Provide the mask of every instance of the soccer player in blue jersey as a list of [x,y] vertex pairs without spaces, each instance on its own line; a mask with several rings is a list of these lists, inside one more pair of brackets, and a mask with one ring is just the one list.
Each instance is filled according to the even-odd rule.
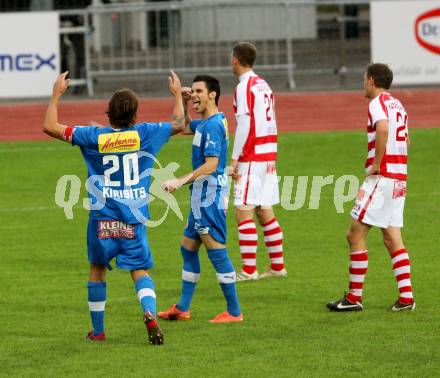
[[[227,310],[209,321],[215,323],[237,322],[244,320],[241,312],[236,290],[236,275],[226,248],[226,212],[228,204],[229,188],[226,169],[228,149],[228,134],[227,121],[223,113],[218,111],[218,102],[220,95],[220,86],[218,80],[208,75],[199,75],[194,79],[190,94],[184,92],[185,118],[185,134],[194,135],[192,147],[192,172],[180,178],[166,181],[163,186],[167,191],[171,192],[186,184],[190,184],[191,200],[191,208],[180,249],[183,259],[182,288],[181,297],[178,303],[171,306],[168,310],[158,313],[159,317],[169,320],[190,320],[190,305],[200,273],[199,249],[202,243],[206,247],[209,258],[217,273],[217,277],[227,303]],[[200,115],[202,119],[192,121],[188,115],[187,108],[187,102],[191,97],[193,104],[193,109]]]
[[156,319],[156,298],[153,282],[148,272],[153,267],[153,259],[148,243],[145,223],[149,216],[148,197],[150,178],[154,157],[171,136],[184,130],[185,121],[180,80],[172,71],[169,80],[169,89],[175,99],[172,118],[172,122],[150,123],[135,123],[138,104],[137,96],[130,89],[122,89],[115,92],[109,102],[107,113],[110,127],[72,127],[59,124],[57,111],[59,100],[68,87],[69,81],[66,72],[59,76],[55,83],[44,121],[44,132],[53,137],[79,146],[88,169],[87,185],[91,204],[87,240],[90,269],[88,287],[88,301],[93,329],[88,333],[87,340],[102,341],[106,339],[104,331],[104,314],[106,299],[106,268],[111,269],[110,261],[116,257],[116,267],[129,270],[144,314],[143,320],[147,328],[149,343],[156,345],[163,344],[163,335]]

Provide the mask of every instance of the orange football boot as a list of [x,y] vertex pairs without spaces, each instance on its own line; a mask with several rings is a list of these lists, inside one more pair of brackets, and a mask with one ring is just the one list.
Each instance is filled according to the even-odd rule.
[[178,309],[176,304],[173,304],[170,309],[160,312],[157,313],[158,317],[159,317],[166,320],[190,320],[190,311],[181,311]]
[[243,321],[243,314],[241,313],[240,315],[236,316],[234,316],[230,315],[228,311],[226,311],[218,315],[209,321],[211,323],[224,323],[235,322],[239,322]]

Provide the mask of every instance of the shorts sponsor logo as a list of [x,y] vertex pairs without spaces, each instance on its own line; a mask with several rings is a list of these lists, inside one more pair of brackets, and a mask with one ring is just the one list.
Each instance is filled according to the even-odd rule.
[[394,184],[393,195],[393,199],[395,199],[401,197],[405,197],[407,189],[406,188],[406,182],[404,181],[395,181]]
[[117,238],[130,239],[134,239],[135,235],[134,234],[134,225],[125,223],[120,221],[98,221],[98,239]]
[[128,131],[124,132],[121,132],[102,134],[99,135],[98,139],[99,153],[112,153],[116,152],[137,151],[140,149],[140,140],[139,135],[137,131]]
[[417,41],[422,47],[431,52],[435,54],[440,54],[440,7],[429,11],[422,14],[416,19],[415,24],[415,36]]
[[194,225],[194,228],[197,233],[201,235],[205,235],[209,233],[209,227],[204,227],[200,225],[200,224],[196,222]]
[[236,183],[234,187],[234,198],[238,199],[237,200],[242,198],[243,196],[243,192],[241,188],[239,187],[240,183]]
[[276,166],[275,162],[268,162],[267,167],[266,173],[269,174],[276,174]]

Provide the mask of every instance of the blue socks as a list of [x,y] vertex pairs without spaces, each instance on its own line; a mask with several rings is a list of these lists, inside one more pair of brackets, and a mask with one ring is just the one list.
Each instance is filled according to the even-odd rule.
[[93,333],[95,336],[100,333],[104,332],[104,315],[106,299],[106,282],[88,282],[88,302],[89,308],[93,329]]
[[143,312],[150,311],[156,318],[156,295],[154,289],[154,285],[153,281],[150,276],[145,276],[138,279],[135,284],[136,293],[141,304]]
[[181,246],[181,252],[183,259],[182,282],[182,288],[181,297],[176,307],[181,311],[189,311],[190,306],[197,282],[200,276],[200,264],[199,255],[198,251],[192,251],[188,250]]
[[[88,282],[88,302],[90,313],[93,329],[93,333],[95,336],[103,332],[104,332],[104,316],[106,300],[106,282]],[[149,276],[144,276],[136,281],[135,286],[138,298],[142,306],[143,312],[150,311],[155,318],[156,315],[156,296],[154,290],[154,284],[152,280]]]
[[236,289],[236,275],[231,261],[227,253],[227,248],[222,249],[208,249],[208,256],[214,267],[217,273],[217,278],[221,287],[227,303],[227,309],[230,315],[235,316],[239,316],[241,312]]

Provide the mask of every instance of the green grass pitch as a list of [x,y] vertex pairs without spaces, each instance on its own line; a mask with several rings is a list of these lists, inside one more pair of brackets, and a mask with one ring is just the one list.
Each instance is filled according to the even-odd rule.
[[[389,257],[382,244],[380,230],[372,230],[369,240],[370,263],[364,291],[364,311],[359,313],[330,313],[325,307],[326,301],[340,298],[348,283],[348,253],[345,238],[352,202],[345,204],[345,214],[336,213],[333,203],[333,185],[323,188],[319,210],[308,209],[310,181],[304,208],[296,211],[287,211],[278,206],[277,215],[284,232],[285,255],[289,278],[237,284],[245,320],[242,324],[212,325],[207,321],[225,308],[223,298],[205,251],[201,252],[202,272],[192,305],[192,319],[188,322],[161,322],[165,335],[165,346],[153,347],[147,344],[140,308],[128,272],[115,270],[108,274],[108,298],[106,310],[106,332],[109,339],[104,343],[87,343],[84,338],[90,326],[87,302],[86,211],[78,204],[74,209],[74,220],[68,220],[54,201],[55,184],[61,175],[76,174],[84,181],[86,171],[79,150],[59,142],[0,143],[2,174],[0,190],[1,248],[0,279],[0,376],[42,376],[213,377],[236,376],[251,377],[334,376],[436,376],[439,368],[439,266],[440,155],[438,147],[440,129],[412,130],[404,236],[412,261],[412,277],[417,307],[414,313],[390,313],[388,309],[398,295]],[[360,132],[281,134],[278,175],[315,176],[354,174],[361,178],[366,149],[366,135]],[[149,230],[149,238],[156,264],[151,273],[156,285],[158,309],[164,309],[178,300],[181,282],[181,260],[179,248],[184,223],[172,213],[160,227]],[[179,137],[171,141],[158,156],[164,164],[174,160],[181,164],[178,175],[189,170],[191,140]],[[228,250],[237,270],[240,266],[234,215],[230,206]],[[185,187],[176,193],[185,217],[188,210],[189,191]],[[262,271],[269,263],[261,236],[257,267]],[[152,216],[160,216],[165,204],[154,200],[151,205]]]

